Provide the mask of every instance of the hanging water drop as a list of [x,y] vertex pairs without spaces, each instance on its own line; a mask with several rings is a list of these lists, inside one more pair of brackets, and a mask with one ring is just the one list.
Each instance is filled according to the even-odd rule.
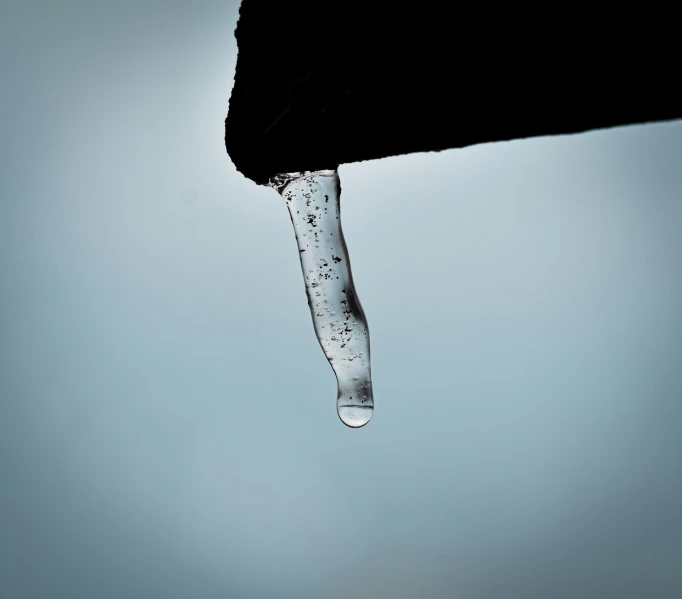
[[317,338],[337,378],[337,412],[343,424],[355,428],[363,426],[371,419],[374,407],[371,378],[369,332],[365,316],[354,286],[347,249],[340,221],[340,182],[336,169],[312,172],[286,173],[273,178],[270,183],[285,199],[293,224],[310,309]]

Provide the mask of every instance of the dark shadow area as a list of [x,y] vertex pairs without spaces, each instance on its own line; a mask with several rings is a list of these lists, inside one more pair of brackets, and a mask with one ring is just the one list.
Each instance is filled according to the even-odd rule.
[[675,28],[673,18],[642,4],[635,13],[621,8],[603,15],[558,5],[538,10],[455,7],[447,3],[414,4],[408,9],[377,2],[315,3],[242,1],[236,34],[239,52],[235,81],[226,122],[226,147],[235,165],[244,175],[259,183],[280,172],[331,168],[339,164],[414,152],[435,151],[487,142],[572,133],[601,128],[682,117],[682,95],[675,83]]

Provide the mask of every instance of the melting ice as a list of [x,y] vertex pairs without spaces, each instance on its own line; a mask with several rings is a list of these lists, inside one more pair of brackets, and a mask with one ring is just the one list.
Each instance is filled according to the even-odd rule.
[[343,235],[340,217],[340,182],[336,169],[312,172],[286,173],[273,178],[269,183],[285,198],[294,228],[309,305],[317,338],[336,376],[338,385],[337,410],[340,420],[348,426],[355,428],[363,426],[371,419],[374,405],[371,380],[369,328],[354,286],[347,248]]

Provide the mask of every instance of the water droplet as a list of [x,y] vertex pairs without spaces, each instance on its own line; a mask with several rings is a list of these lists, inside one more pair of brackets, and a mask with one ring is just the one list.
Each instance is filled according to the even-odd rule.
[[354,428],[358,428],[364,426],[371,419],[373,412],[373,406],[363,405],[343,405],[338,407],[338,415],[342,422],[348,426]]
[[[337,412],[342,422],[353,429],[363,426],[372,418],[373,407],[368,326],[353,283],[347,247],[343,235],[340,217],[340,185],[337,170],[311,172],[285,173],[272,178],[270,185],[286,198],[299,249],[299,255],[314,327],[319,342],[337,378]],[[303,242],[310,225],[310,213],[303,208],[324,202],[329,209],[312,215],[319,228],[316,238],[321,244],[312,249]],[[319,306],[319,298],[332,306],[324,311],[311,309],[314,302]],[[328,275],[328,264],[335,264],[335,278]]]

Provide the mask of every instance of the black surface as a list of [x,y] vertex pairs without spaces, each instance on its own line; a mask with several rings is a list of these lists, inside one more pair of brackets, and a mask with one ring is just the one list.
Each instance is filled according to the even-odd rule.
[[259,184],[280,172],[333,168],[339,164],[406,153],[462,147],[478,143],[563,133],[682,117],[682,95],[679,89],[680,36],[674,15],[641,6],[631,12],[595,13],[594,9],[581,12],[567,4],[539,10],[519,9],[465,8],[449,3],[416,3],[410,6],[375,2],[280,2],[243,0],[236,32],[239,55],[226,126],[226,148],[237,169]]

